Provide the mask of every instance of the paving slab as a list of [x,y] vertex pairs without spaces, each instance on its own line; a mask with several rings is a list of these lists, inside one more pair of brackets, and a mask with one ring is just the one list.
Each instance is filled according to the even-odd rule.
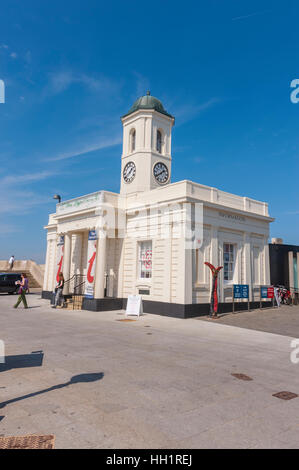
[[[205,319],[184,320],[148,314],[134,322],[124,323],[116,321],[124,317],[124,312],[97,312],[54,310],[37,292],[28,296],[28,303],[34,308],[13,310],[13,296],[0,295],[1,338],[5,343],[7,356],[14,357],[5,365],[0,365],[0,416],[0,435],[21,435],[31,433],[56,434],[55,448],[299,448],[299,397],[287,402],[276,398],[272,394],[285,390],[299,394],[299,365],[290,361],[291,341],[299,332],[299,307],[293,306],[273,311],[253,312],[250,318],[245,313],[222,317],[214,323]],[[236,379],[231,373],[244,373],[254,380],[247,382]],[[40,363],[36,363],[37,354],[42,355]]]
[[293,336],[297,338],[299,337],[299,305],[282,305],[279,307],[258,309],[250,311],[242,311],[234,313],[225,314],[221,314],[217,320],[210,320],[209,316],[205,316],[198,318],[202,321],[217,322],[215,323],[241,327],[242,328],[250,329],[278,334],[286,336]]

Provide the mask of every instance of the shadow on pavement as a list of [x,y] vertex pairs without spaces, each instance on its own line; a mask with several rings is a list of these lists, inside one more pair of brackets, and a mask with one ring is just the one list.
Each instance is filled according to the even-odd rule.
[[4,408],[6,405],[10,404],[29,398],[42,394],[55,390],[63,388],[73,384],[94,382],[100,380],[104,377],[104,373],[95,373],[83,374],[77,375],[72,377],[71,380],[65,383],[56,385],[40,391],[31,393],[23,396],[19,397],[0,403],[0,409]]
[[22,368],[38,367],[42,366],[44,356],[43,351],[37,351],[30,354],[10,356],[5,356],[5,363],[0,363],[0,372],[9,371],[7,370]]
[[0,421],[4,419],[5,416],[0,416]]

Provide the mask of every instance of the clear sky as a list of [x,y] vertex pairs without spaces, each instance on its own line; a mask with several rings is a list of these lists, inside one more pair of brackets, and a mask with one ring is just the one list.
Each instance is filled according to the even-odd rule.
[[30,258],[44,263],[46,240],[44,228],[50,212],[55,212],[54,193],[60,194],[64,200],[103,189],[119,192],[122,130],[120,116],[127,112],[135,100],[149,89],[176,119],[173,135],[173,181],[188,179],[233,193],[269,202],[270,215],[277,219],[271,226],[271,237],[283,237],[286,243],[299,244],[299,105],[290,101],[291,81],[299,77],[299,52],[298,29],[299,5],[297,0],[208,0],[186,1],[166,0],[118,0],[2,0],[0,15],[0,77],[6,84],[6,102],[0,106],[0,259],[7,259],[12,253],[19,259]]

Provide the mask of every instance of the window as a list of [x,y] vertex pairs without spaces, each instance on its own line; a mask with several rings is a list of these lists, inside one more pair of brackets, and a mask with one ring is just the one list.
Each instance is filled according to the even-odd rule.
[[142,279],[151,279],[152,277],[152,243],[151,241],[148,241],[144,242],[140,242],[139,245],[139,257],[138,261],[139,267],[138,272],[139,270],[139,278]]
[[157,143],[156,148],[159,153],[162,153],[162,134],[160,130],[158,130],[157,133]]
[[130,132],[130,151],[133,152],[135,151],[136,145],[136,133],[135,129],[132,129]]
[[223,258],[224,274],[224,280],[227,281],[233,281],[234,276],[235,262],[235,247],[233,244],[225,243],[223,246],[223,254],[224,260]]

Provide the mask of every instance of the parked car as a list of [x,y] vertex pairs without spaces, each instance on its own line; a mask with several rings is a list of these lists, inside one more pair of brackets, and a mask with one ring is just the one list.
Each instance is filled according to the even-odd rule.
[[19,285],[15,285],[16,281],[21,281],[21,274],[15,273],[0,273],[0,293],[5,293],[12,294],[17,293],[19,289]]

